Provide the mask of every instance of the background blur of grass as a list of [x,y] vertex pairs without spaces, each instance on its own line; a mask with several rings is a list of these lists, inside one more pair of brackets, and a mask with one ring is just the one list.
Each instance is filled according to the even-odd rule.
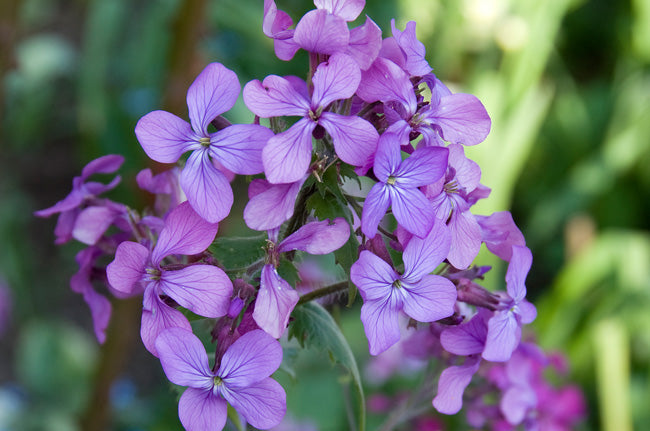
[[[536,258],[528,282],[529,294],[538,305],[539,317],[534,325],[544,348],[566,351],[571,362],[571,378],[582,386],[588,398],[590,413],[584,428],[624,431],[650,423],[650,222],[650,4],[647,0],[612,1],[608,0],[369,0],[365,12],[388,34],[392,16],[401,29],[407,20],[418,20],[418,35],[427,47],[427,57],[437,76],[457,91],[474,93],[484,102],[492,118],[492,133],[486,142],[466,152],[483,167],[483,183],[494,189],[491,197],[478,208],[481,214],[510,208]],[[145,198],[134,189],[134,174],[149,163],[132,133],[138,117],[160,107],[184,116],[186,88],[205,64],[216,60],[237,72],[242,83],[274,73],[304,75],[307,65],[301,53],[289,64],[276,59],[270,42],[261,32],[262,0],[1,0],[0,15],[0,277],[9,288],[12,303],[9,320],[0,339],[0,431],[12,416],[20,415],[20,430],[75,430],[91,386],[93,373],[103,354],[92,337],[89,314],[80,297],[68,291],[68,279],[76,270],[73,257],[79,246],[69,245],[60,249],[53,245],[54,220],[33,219],[32,211],[50,206],[68,193],[72,179],[86,162],[107,152],[125,155],[124,185],[113,197],[142,208]],[[138,316],[131,327],[133,341],[123,353],[125,365],[111,391],[113,429],[177,430],[176,399],[164,382],[158,363],[139,346]],[[340,391],[317,393],[315,388],[331,380],[326,362],[324,378],[316,366],[304,367],[303,385],[294,389],[296,416],[319,415],[323,429],[337,430],[337,406],[313,405],[338,396]],[[278,0],[278,5],[296,19],[314,6],[307,0]],[[365,342],[353,323],[347,327],[355,351],[367,356]],[[233,121],[251,121],[241,102],[228,114]],[[0,294],[0,320],[4,320],[6,300]],[[490,287],[501,287],[498,276],[490,277]]]

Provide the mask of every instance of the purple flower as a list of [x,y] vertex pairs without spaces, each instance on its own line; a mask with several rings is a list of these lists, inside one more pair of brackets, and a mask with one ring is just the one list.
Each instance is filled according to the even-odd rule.
[[275,267],[279,260],[279,253],[299,250],[316,255],[327,254],[343,246],[350,236],[350,228],[346,220],[341,217],[331,221],[327,220],[308,223],[286,238],[276,246],[271,249],[269,259],[272,263],[267,264],[262,268],[260,286],[255,303],[253,317],[258,326],[274,337],[279,338],[286,328],[291,313],[299,299],[299,295],[278,273]]
[[531,303],[525,300],[526,291],[525,280],[532,263],[532,255],[528,247],[513,246],[511,258],[506,275],[507,293],[503,297],[499,308],[489,320],[486,344],[482,354],[483,358],[490,361],[499,362],[507,361],[519,343],[521,335],[521,325],[531,323],[536,317],[536,309]]
[[220,268],[211,265],[195,264],[175,270],[167,270],[161,264],[164,258],[171,255],[192,255],[204,251],[212,242],[217,232],[218,224],[204,221],[186,201],[178,206],[168,215],[156,245],[151,252],[143,245],[128,241],[123,242],[118,246],[114,261],[107,266],[108,281],[115,290],[125,293],[133,293],[143,286],[144,288],[141,334],[144,345],[152,354],[156,355],[154,343],[157,336],[163,329],[170,327],[180,327],[190,329],[189,323],[182,313],[166,304],[159,295],[166,295],[182,306],[201,316],[210,317],[220,317],[227,313],[233,288],[230,280]]
[[443,223],[436,220],[426,238],[413,238],[407,246],[403,255],[405,272],[401,276],[386,262],[368,251],[362,251],[358,261],[352,265],[350,278],[357,287],[364,301],[361,311],[361,317],[369,344],[369,350],[372,355],[377,355],[386,350],[400,339],[398,320],[399,312],[403,310],[410,317],[421,322],[432,322],[452,315],[456,298],[456,290],[453,284],[445,278],[430,274],[443,260],[448,252],[450,243],[449,234]]
[[179,401],[179,418],[185,429],[189,431],[222,430],[227,421],[227,402],[252,425],[260,429],[268,429],[279,424],[286,413],[286,395],[283,387],[269,376],[279,367],[282,360],[282,349],[279,343],[269,335],[260,330],[254,330],[243,335],[230,346],[223,356],[217,372],[210,370],[208,357],[201,341],[190,331],[180,328],[170,328],[160,333],[155,343],[164,372],[172,383],[187,387]]
[[62,244],[73,238],[87,245],[94,245],[113,222],[126,212],[126,208],[122,205],[103,199],[97,199],[99,195],[116,187],[121,179],[118,174],[109,184],[87,181],[92,174],[108,174],[117,171],[125,159],[119,155],[106,155],[89,162],[83,169],[81,175],[73,178],[73,188],[69,195],[51,207],[33,213],[39,217],[48,217],[59,212],[60,215],[55,228],[56,244]]
[[374,127],[366,121],[356,116],[345,116],[324,110],[334,101],[351,98],[357,88],[361,76],[359,68],[351,58],[343,54],[335,54],[328,61],[319,65],[313,77],[314,90],[313,95],[309,98],[306,83],[296,78],[288,79],[273,75],[269,76],[262,82],[255,80],[246,84],[243,93],[245,102],[249,109],[257,115],[264,118],[287,115],[304,117],[287,130],[270,138],[262,154],[264,169],[270,183],[291,183],[300,180],[305,174],[311,161],[312,145],[312,135],[317,126],[321,126],[331,135],[336,153],[342,161],[357,166],[365,165],[375,150],[378,136]]
[[409,138],[401,137],[391,132],[386,132],[381,136],[374,162],[374,173],[379,182],[372,187],[365,200],[362,215],[362,231],[367,237],[372,237],[376,234],[379,223],[390,205],[397,222],[410,232],[421,238],[427,235],[431,229],[435,216],[433,208],[419,188],[436,182],[443,176],[447,168],[448,149],[440,147],[421,148],[415,151],[406,159],[402,161],[400,148],[400,144]]
[[218,222],[227,216],[233,204],[233,192],[226,175],[213,164],[213,159],[232,172],[245,175],[262,173],[261,150],[273,134],[268,128],[252,124],[244,124],[232,125],[214,133],[208,133],[208,127],[213,119],[232,108],[239,94],[240,86],[236,74],[219,63],[211,63],[201,73],[188,89],[187,100],[191,125],[178,117],[165,111],[154,111],[141,118],[136,126],[135,133],[142,147],[149,157],[161,163],[175,163],[186,151],[192,151],[181,174],[180,182],[182,188],[195,211],[209,222]]

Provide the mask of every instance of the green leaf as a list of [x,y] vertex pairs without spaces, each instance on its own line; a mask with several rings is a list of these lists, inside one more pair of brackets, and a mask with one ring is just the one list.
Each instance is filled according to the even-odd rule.
[[349,345],[338,326],[330,314],[320,304],[309,302],[294,309],[292,314],[293,320],[289,327],[289,338],[295,337],[303,347],[307,346],[327,351],[332,362],[340,364],[348,370],[351,375],[358,403],[358,431],[364,431],[366,418],[365,405],[365,399],[359,371],[356,361]]
[[209,251],[212,253],[219,263],[225,267],[227,271],[244,271],[252,264],[264,257],[264,247],[266,243],[267,234],[260,234],[260,235],[248,237],[218,237],[213,245],[209,246]]

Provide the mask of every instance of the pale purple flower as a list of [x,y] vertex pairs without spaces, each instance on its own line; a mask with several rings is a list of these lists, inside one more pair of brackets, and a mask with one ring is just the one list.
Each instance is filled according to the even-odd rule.
[[152,354],[156,355],[154,343],[157,336],[164,328],[175,327],[190,328],[189,323],[182,313],[169,306],[159,296],[166,295],[181,306],[190,310],[196,314],[207,317],[220,317],[227,313],[233,288],[230,280],[223,270],[213,265],[197,264],[191,265],[175,270],[167,270],[162,265],[163,258],[172,255],[193,255],[204,251],[212,242],[219,226],[215,223],[209,223],[196,214],[187,201],[178,206],[167,216],[164,227],[153,250],[135,242],[125,241],[118,246],[114,261],[107,266],[108,281],[115,290],[125,293],[132,293],[144,288],[141,334],[144,345]]
[[447,168],[448,149],[440,147],[430,147],[417,149],[406,159],[402,161],[400,148],[402,143],[409,140],[393,133],[385,132],[380,139],[374,162],[374,173],[379,182],[372,187],[365,200],[362,215],[362,231],[367,237],[372,237],[376,234],[378,226],[388,208],[392,207],[393,214],[400,225],[410,232],[421,238],[427,235],[431,229],[435,216],[434,210],[419,187],[425,186],[436,182],[443,176]]
[[287,130],[272,137],[264,148],[262,155],[264,168],[268,181],[272,183],[291,183],[300,180],[305,174],[310,164],[312,151],[312,135],[317,126],[321,126],[331,135],[336,153],[341,160],[352,165],[359,166],[366,164],[375,150],[379,133],[365,120],[355,116],[345,116],[324,110],[332,103],[338,100],[351,98],[356,90],[361,76],[359,67],[348,55],[337,54],[330,57],[328,61],[319,65],[313,77],[314,90],[313,95],[309,98],[306,83],[296,78],[288,79],[273,75],[269,76],[262,82],[255,80],[247,83],[243,90],[244,100],[248,108],[257,115],[265,118],[279,116],[303,116],[300,120]]
[[344,218],[338,218],[332,221],[327,220],[307,223],[270,250],[269,263],[262,268],[260,286],[255,303],[253,317],[258,326],[274,337],[279,339],[287,327],[289,317],[299,298],[298,293],[278,274],[276,267],[280,253],[299,250],[315,255],[327,254],[343,246],[350,237],[350,226]]
[[187,160],[180,179],[182,188],[195,211],[209,222],[218,222],[227,216],[233,204],[233,194],[227,176],[213,164],[213,158],[228,170],[238,174],[250,175],[262,173],[261,151],[273,133],[263,126],[252,124],[240,124],[232,125],[213,133],[208,132],[208,127],[215,118],[232,108],[236,101],[240,90],[240,85],[236,74],[219,63],[211,63],[199,75],[188,90],[187,99],[191,124],[166,111],[154,111],[141,118],[136,126],[135,133],[142,147],[149,157],[161,163],[175,163],[187,150],[192,152]]
[[286,395],[283,387],[269,376],[278,369],[282,360],[282,349],[279,343],[269,335],[260,330],[254,330],[243,335],[230,346],[223,356],[219,367],[216,372],[210,369],[208,357],[203,344],[191,331],[180,328],[170,328],[161,332],[155,343],[163,369],[168,379],[174,384],[187,387],[179,401],[179,418],[184,428],[188,431],[222,430],[227,421],[227,404],[229,404],[252,425],[259,429],[269,429],[279,424],[286,413]]
[[525,280],[532,263],[532,254],[527,247],[513,245],[511,258],[506,275],[507,294],[502,296],[499,308],[489,320],[487,336],[485,348],[482,353],[482,357],[487,360],[497,362],[507,361],[519,343],[521,335],[521,325],[531,323],[536,317],[536,309],[531,303],[525,300],[526,291]]
[[398,320],[399,312],[403,311],[412,318],[421,322],[431,322],[453,315],[456,298],[456,290],[453,284],[446,278],[430,274],[443,260],[448,252],[450,242],[448,230],[440,221],[436,220],[425,238],[413,238],[407,246],[403,254],[404,272],[401,276],[386,262],[368,251],[362,251],[358,261],[351,266],[350,280],[357,286],[364,301],[361,311],[361,317],[369,344],[369,350],[372,355],[377,355],[386,350],[400,339]]

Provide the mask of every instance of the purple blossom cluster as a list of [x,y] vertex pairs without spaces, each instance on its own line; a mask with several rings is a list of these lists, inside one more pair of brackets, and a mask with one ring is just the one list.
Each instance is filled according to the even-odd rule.
[[[310,63],[308,78],[272,75],[244,84],[243,100],[253,115],[250,124],[232,124],[221,115],[233,107],[242,89],[235,73],[219,63],[208,64],[188,89],[189,122],[165,111],[150,112],[138,121],[134,134],[151,160],[174,165],[155,175],[147,168],[136,176],[139,187],[155,195],[155,205],[142,213],[100,196],[118,185],[119,176],[107,184],[87,181],[92,174],[114,174],[124,160],[119,155],[104,156],[88,164],[74,181],[71,195],[36,216],[60,215],[55,231],[57,244],[75,239],[89,246],[78,254],[79,271],[70,282],[73,290],[82,294],[91,311],[98,340],[103,343],[111,311],[110,299],[94,289],[100,282],[116,299],[142,295],[141,337],[146,349],[158,358],[170,382],[187,388],[179,400],[179,417],[186,430],[222,429],[227,422],[227,403],[255,428],[268,429],[280,424],[287,408],[284,389],[270,377],[282,362],[282,339],[299,304],[337,292],[360,293],[362,303],[360,315],[371,355],[383,358],[416,332],[421,340],[414,352],[418,359],[435,360],[447,366],[441,373],[433,406],[442,414],[456,414],[461,408],[465,389],[481,369],[489,367],[488,385],[501,393],[498,419],[509,426],[576,419],[568,412],[555,411],[543,402],[554,390],[540,377],[546,356],[521,341],[522,327],[536,319],[536,308],[526,300],[525,282],[533,257],[509,212],[480,216],[471,211],[476,202],[489,196],[490,189],[481,184],[481,168],[465,155],[464,147],[482,143],[492,126],[484,105],[473,95],[452,92],[432,72],[412,21],[402,31],[391,21],[391,36],[382,39],[382,30],[368,17],[362,26],[348,28],[364,9],[365,0],[314,0],[315,7],[296,23],[271,0],[264,0],[263,33],[274,40],[275,55],[288,62],[300,48],[308,52]],[[230,215],[235,195],[230,183],[236,174],[249,176],[248,199],[243,216],[248,228],[267,233],[264,249],[241,269],[229,266],[226,258],[213,251],[219,223]],[[347,278],[328,286],[330,277],[307,276],[310,291],[301,296],[283,267],[299,268],[310,255],[333,254]],[[505,292],[490,292],[478,284],[489,268],[472,265],[482,245],[508,263]],[[187,316],[212,321],[213,367]],[[475,427],[494,422],[493,407],[472,396]],[[100,265],[107,255],[113,260],[105,268]]]

